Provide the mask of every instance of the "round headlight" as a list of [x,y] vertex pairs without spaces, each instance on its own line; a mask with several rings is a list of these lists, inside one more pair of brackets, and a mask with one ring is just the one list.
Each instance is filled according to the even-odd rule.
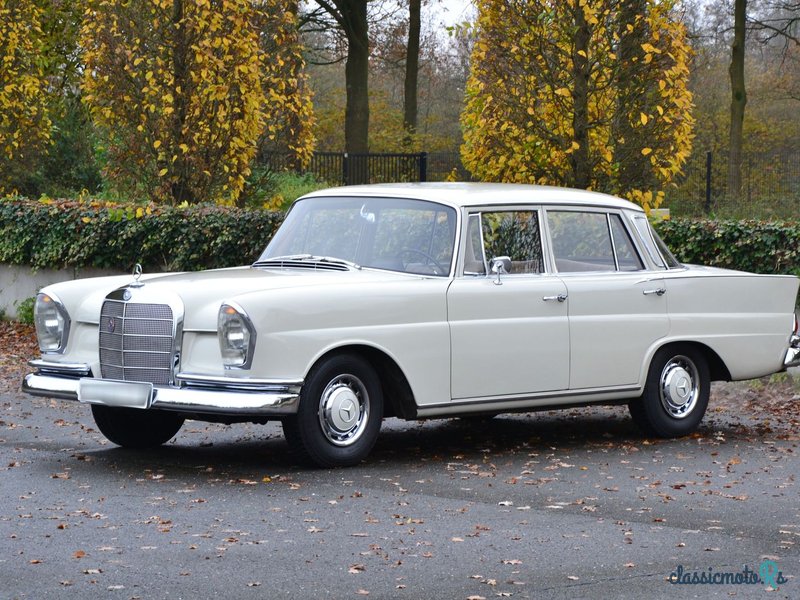
[[70,318],[63,304],[53,294],[38,293],[34,308],[34,319],[40,351],[44,353],[62,353],[66,347],[70,323]]

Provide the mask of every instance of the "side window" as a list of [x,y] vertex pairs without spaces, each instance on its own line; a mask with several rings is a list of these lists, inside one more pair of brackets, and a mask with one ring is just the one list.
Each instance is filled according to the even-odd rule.
[[595,212],[561,211],[548,211],[548,220],[556,265],[559,272],[616,271],[616,266],[606,213]]
[[643,264],[635,249],[634,245],[629,234],[622,223],[621,217],[617,214],[609,214],[613,242],[617,260],[618,270],[623,271],[636,271],[644,269]]
[[469,216],[464,265],[464,275],[486,275],[486,266],[485,259],[483,255],[483,245],[482,240],[480,215],[473,215]]
[[[480,223],[480,230],[469,230],[468,235],[467,261],[465,261],[465,272],[476,272],[469,268],[470,244],[480,243],[482,237],[483,256],[486,260],[507,255],[511,260],[511,274],[543,273],[543,255],[538,211],[498,211],[482,213],[481,218],[474,221]],[[484,273],[486,268],[484,263],[479,272]],[[480,256],[480,251],[473,248],[476,253],[474,257]],[[478,232],[481,237],[477,237]]]
[[633,218],[636,228],[648,254],[658,268],[666,269],[667,267],[662,256],[659,252],[648,221],[646,217],[642,215],[638,215]]

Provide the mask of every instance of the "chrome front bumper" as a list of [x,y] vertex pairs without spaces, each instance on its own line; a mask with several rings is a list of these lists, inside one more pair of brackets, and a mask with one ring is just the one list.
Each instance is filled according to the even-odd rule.
[[[168,387],[153,387],[150,397],[146,403],[147,408],[168,410],[186,413],[208,413],[224,415],[281,416],[291,415],[297,412],[302,381],[276,381],[217,377],[180,373],[177,377],[177,385]],[[81,382],[86,381],[90,385],[100,381],[91,377],[91,371],[88,365],[53,363],[47,361],[38,360],[29,362],[38,372],[26,375],[22,384],[23,391],[29,394],[113,406],[124,406],[118,398],[124,395],[114,393],[115,386],[121,391],[136,384],[109,381],[109,391],[107,397],[97,396],[96,391],[92,394],[81,394]]]
[[793,335],[790,341],[790,345],[786,355],[784,367],[787,368],[800,366],[800,336]]

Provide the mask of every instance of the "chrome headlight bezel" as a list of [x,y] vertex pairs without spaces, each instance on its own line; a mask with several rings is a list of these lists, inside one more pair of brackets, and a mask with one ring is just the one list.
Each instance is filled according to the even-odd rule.
[[256,341],[256,331],[251,319],[245,310],[234,302],[225,302],[220,307],[218,315],[218,338],[223,365],[225,369],[251,369]]
[[54,293],[41,293],[37,294],[34,308],[34,321],[40,352],[47,355],[54,354],[63,354],[67,345],[71,323],[70,316],[64,305]]

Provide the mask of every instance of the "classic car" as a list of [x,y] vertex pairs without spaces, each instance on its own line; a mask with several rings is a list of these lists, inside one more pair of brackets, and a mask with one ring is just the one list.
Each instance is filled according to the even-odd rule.
[[79,280],[46,286],[36,298],[35,321],[41,353],[22,386],[29,393],[89,403],[98,429],[111,441],[123,447],[149,448],[170,441],[187,419],[232,423],[280,420],[290,448],[304,461],[323,467],[354,465],[373,449],[383,418],[416,419],[477,416],[594,404],[628,404],[631,416],[647,436],[681,436],[696,430],[707,408],[711,381],[758,378],[800,364],[800,340],[795,309],[799,280],[793,276],[759,275],[679,263],[652,229],[644,211],[632,203],[600,193],[538,186],[458,183],[350,186],[315,192],[297,200],[259,259],[250,266],[176,274],[150,273]]

